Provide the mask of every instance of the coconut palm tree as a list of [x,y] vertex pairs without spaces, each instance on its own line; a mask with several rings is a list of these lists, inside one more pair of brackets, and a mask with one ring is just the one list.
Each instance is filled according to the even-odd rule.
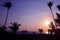
[[21,27],[21,24],[17,24],[17,22],[13,22],[15,23],[10,23],[13,25],[11,26],[10,27],[14,33],[15,35],[16,33],[19,28],[20,25]]
[[57,28],[54,17],[52,10],[53,1],[49,1],[51,2],[48,2],[48,7],[50,8],[53,19],[54,22],[56,27]]
[[7,9],[7,12],[5,21],[4,25],[5,27],[7,22],[9,11],[9,9],[12,7],[11,2],[5,2],[3,6],[4,7],[8,8]]
[[48,6],[51,10],[53,3],[53,1],[48,3]]

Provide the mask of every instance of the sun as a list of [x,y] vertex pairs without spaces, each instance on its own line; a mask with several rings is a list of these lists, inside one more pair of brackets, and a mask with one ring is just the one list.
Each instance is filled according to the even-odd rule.
[[49,26],[50,22],[51,21],[46,21],[45,24],[45,26]]

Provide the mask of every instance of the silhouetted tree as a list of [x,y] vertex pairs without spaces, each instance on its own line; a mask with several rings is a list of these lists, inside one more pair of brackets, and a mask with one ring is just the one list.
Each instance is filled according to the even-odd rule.
[[8,28],[0,24],[0,35],[2,35],[3,36],[7,34],[7,33],[6,29]]
[[[55,20],[57,25],[57,27],[60,27],[60,14],[58,13],[56,13],[57,17]],[[56,34],[60,34],[60,29],[58,28],[57,28],[55,32]],[[59,11],[60,11],[60,5],[58,5],[56,6]]]
[[[57,26],[60,26],[60,14],[58,13],[56,13],[57,17],[55,20],[57,24]],[[59,11],[60,11],[60,5],[58,5],[56,6]]]
[[8,8],[7,9],[7,13],[5,21],[4,26],[6,26],[6,24],[8,17],[9,9],[12,7],[11,2],[5,2],[3,6],[4,7]]
[[55,33],[55,27],[53,23],[54,22],[50,22],[49,28],[50,27],[51,28],[50,33],[51,35],[54,31]]
[[54,1],[48,3],[48,6],[52,11],[51,7],[52,9],[53,2]]
[[38,29],[40,33],[41,35],[43,31],[43,29]]
[[48,34],[52,34],[52,29],[48,29]]
[[57,24],[57,26],[60,26],[60,14],[56,13],[57,17],[55,20]]
[[17,22],[13,22],[15,23],[10,23],[13,25],[9,27],[13,30],[13,32],[15,33],[16,35],[16,33],[19,28],[20,25],[21,27],[21,24],[17,24]]
[[[56,13],[57,17],[55,20],[57,24],[57,26],[60,26],[60,14],[58,13]],[[58,5],[56,6],[59,11],[60,11],[60,5]]]
[[[48,7],[50,8],[51,12],[54,22],[55,22],[54,17],[52,10],[53,1],[52,1],[48,3]],[[57,29],[56,22],[55,24],[55,25]]]
[[7,28],[3,26],[0,26],[0,35],[4,35],[8,32],[6,30]]

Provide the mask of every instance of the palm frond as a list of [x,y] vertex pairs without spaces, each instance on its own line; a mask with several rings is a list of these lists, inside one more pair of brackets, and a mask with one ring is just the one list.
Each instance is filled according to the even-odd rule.
[[12,4],[11,2],[5,2],[3,6],[2,4],[3,7],[7,7],[8,9],[12,7],[11,3]]
[[60,5],[57,5],[57,9],[60,10]]
[[49,2],[47,3],[49,8],[51,9],[52,5],[53,5],[53,1],[51,2]]

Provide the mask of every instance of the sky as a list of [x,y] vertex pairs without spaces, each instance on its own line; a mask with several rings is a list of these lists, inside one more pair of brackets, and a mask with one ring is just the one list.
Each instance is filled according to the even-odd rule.
[[[51,1],[51,0],[0,0],[0,24],[3,25],[4,23],[7,11],[7,8],[1,6],[5,3],[4,2],[10,1],[11,3],[12,1],[12,6],[9,11],[8,21],[7,22],[7,26],[10,26],[10,23],[12,23],[16,22],[20,24],[21,24],[21,27],[20,25],[19,30],[23,30],[34,31],[38,31],[38,29],[44,29],[42,30],[46,31],[50,28],[44,24],[46,21],[53,21],[51,13],[49,7],[47,5],[48,2]],[[52,8],[55,19],[56,17],[56,12],[60,13],[59,12],[59,11],[56,7],[59,3],[60,5],[60,0],[52,0],[53,1],[53,4]]]

